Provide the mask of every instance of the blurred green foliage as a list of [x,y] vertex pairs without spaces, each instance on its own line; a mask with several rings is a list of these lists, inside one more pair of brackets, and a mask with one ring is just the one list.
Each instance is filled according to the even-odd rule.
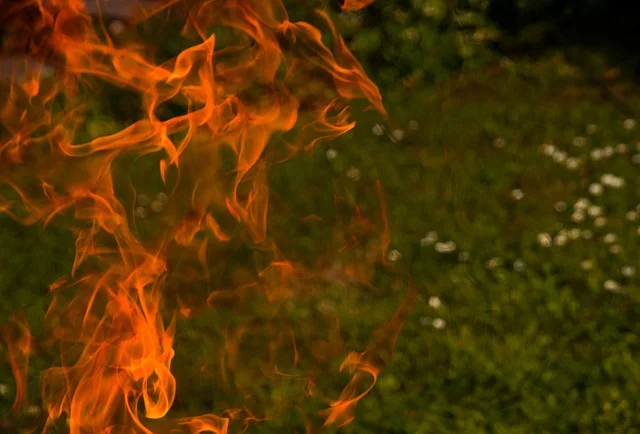
[[453,71],[471,69],[491,57],[491,53],[486,49],[486,41],[498,39],[498,31],[485,19],[484,12],[487,2],[483,0],[460,1],[455,3],[442,0],[407,0],[403,1],[376,2],[368,8],[352,13],[340,13],[337,18],[343,35],[354,53],[372,75],[376,83],[383,87],[395,87],[402,83],[409,88],[433,83],[446,78]]

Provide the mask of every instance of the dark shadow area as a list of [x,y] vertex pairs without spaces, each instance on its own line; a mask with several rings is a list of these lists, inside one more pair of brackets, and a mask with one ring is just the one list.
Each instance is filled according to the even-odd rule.
[[529,53],[548,49],[581,46],[585,48],[595,48],[606,52],[613,62],[631,71],[636,79],[640,78],[640,50],[637,43],[637,28],[640,17],[640,4],[615,0],[531,0],[527,1],[505,0],[491,0],[486,11],[487,18],[498,25],[504,33],[503,37],[493,45],[502,54]]

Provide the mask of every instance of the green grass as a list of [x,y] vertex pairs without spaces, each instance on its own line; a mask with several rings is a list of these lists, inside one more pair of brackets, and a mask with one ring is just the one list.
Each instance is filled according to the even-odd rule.
[[[353,188],[363,197],[374,179],[382,179],[387,190],[393,239],[391,247],[403,254],[398,267],[416,282],[422,295],[398,342],[394,362],[382,375],[376,389],[359,407],[356,420],[345,432],[433,433],[462,432],[637,432],[638,420],[633,409],[639,392],[640,367],[633,357],[639,348],[637,277],[621,275],[622,266],[638,266],[637,221],[628,221],[625,214],[638,205],[637,166],[632,161],[639,133],[623,129],[624,116],[581,76],[528,78],[528,68],[563,68],[556,56],[531,64],[525,60],[510,73],[495,70],[453,78],[432,92],[406,98],[397,115],[391,97],[388,104],[396,127],[406,125],[410,115],[402,107],[411,108],[411,118],[419,121],[419,129],[398,144],[370,133],[375,119],[363,119],[352,135],[330,145],[339,152],[338,157],[316,172],[308,186],[317,186],[330,176],[343,179],[346,167],[359,167],[362,177]],[[577,156],[596,148],[625,143],[629,152],[598,161],[585,160],[575,172],[541,154],[541,144],[549,141]],[[608,224],[595,228],[593,217],[578,225],[570,220],[572,204],[584,196],[602,208]],[[573,228],[594,231],[591,239],[570,241],[564,246],[542,247],[538,241],[539,233],[561,234]],[[587,186],[608,172],[627,180],[623,189],[606,188],[603,196],[592,197]],[[437,253],[433,246],[421,246],[420,241],[429,231],[437,231],[440,241],[453,240],[458,247],[455,253]],[[614,255],[603,238],[607,233],[618,233],[620,252]],[[623,287],[620,293],[605,290],[605,282],[611,278]],[[585,135],[588,144],[583,148],[573,147],[572,138]],[[440,298],[442,306],[436,310],[426,303],[432,295]],[[430,325],[435,317],[446,320],[446,328],[439,330]],[[586,272],[579,264],[586,259],[592,260],[595,268]],[[585,131],[589,124],[598,124],[598,132],[590,137]],[[564,200],[570,209],[560,213],[553,207]],[[525,196],[519,201],[511,196],[514,189],[521,189]],[[469,252],[469,261],[461,263],[458,252]],[[639,101],[633,92],[625,97],[629,104]],[[498,136],[505,141],[502,149],[493,145]],[[323,160],[323,149],[311,158]],[[292,163],[286,170],[293,172],[297,169]]]

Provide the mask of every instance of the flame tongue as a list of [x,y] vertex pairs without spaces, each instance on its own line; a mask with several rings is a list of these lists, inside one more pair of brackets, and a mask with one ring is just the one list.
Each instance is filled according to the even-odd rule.
[[[141,263],[131,270],[122,265],[114,265],[104,274],[83,277],[76,285],[76,296],[64,313],[70,326],[58,330],[62,343],[62,360],[65,366],[46,371],[43,381],[45,401],[49,404],[51,423],[64,412],[70,415],[71,432],[100,432],[119,423],[127,425],[139,423],[138,410],[140,399],[144,403],[145,415],[149,418],[162,418],[171,406],[175,395],[175,381],[169,370],[173,354],[172,345],[174,330],[173,322],[165,331],[159,309],[162,284],[156,280],[164,271],[163,262],[148,254]],[[78,343],[82,345],[80,354],[73,354]]]
[[[45,51],[65,67],[52,83],[39,76],[37,68],[10,83],[9,96],[2,108],[2,125],[12,135],[0,142],[0,184],[9,187],[6,196],[0,195],[0,208],[16,219],[28,224],[61,216],[73,217],[72,229],[77,236],[76,254],[70,282],[59,281],[50,288],[56,297],[47,314],[59,345],[61,366],[49,369],[43,375],[43,396],[48,412],[48,427],[66,413],[72,434],[95,432],[152,432],[142,420],[164,418],[174,402],[177,384],[171,372],[175,323],[166,296],[168,279],[179,275],[170,273],[170,258],[176,249],[195,259],[200,270],[184,276],[209,279],[208,255],[242,233],[246,239],[281,256],[267,235],[268,186],[265,153],[274,134],[298,129],[297,137],[284,144],[286,159],[295,151],[309,148],[322,139],[337,137],[354,127],[348,116],[349,100],[365,97],[377,111],[384,113],[380,94],[341,39],[326,13],[317,12],[332,35],[333,50],[323,44],[321,31],[305,22],[290,22],[280,0],[225,0],[182,3],[188,14],[184,35],[198,35],[200,42],[181,52],[176,58],[157,65],[140,46],[118,46],[94,28],[81,1],[34,2],[40,14],[35,26],[49,35],[36,46],[35,55]],[[83,119],[85,92],[101,80],[141,94],[144,108],[141,119],[115,133],[88,138]],[[142,242],[130,201],[123,197],[118,161],[157,161],[152,176],[163,183],[170,194],[161,204],[167,212]],[[238,280],[237,288],[213,293],[208,300],[241,300],[248,291],[261,289],[275,312],[293,293],[288,282],[299,274],[290,262],[278,258],[255,275]],[[158,432],[227,432],[230,419],[260,420],[249,411],[229,410],[227,418],[211,415],[167,421]],[[15,402],[24,401],[24,377],[30,337],[12,343],[12,364],[21,391]],[[330,412],[328,422],[348,419],[357,397],[352,386]],[[369,358],[353,354],[344,364],[376,377],[378,368]],[[212,26],[225,26],[237,35],[233,44],[218,48]],[[186,113],[163,119],[158,114],[166,103],[178,102],[189,107]],[[227,357],[234,358],[233,342],[251,334],[250,327],[228,335]],[[309,78],[317,77],[326,93],[306,95]],[[296,342],[292,331],[273,333],[278,342]],[[63,112],[53,110],[54,100],[65,99]],[[346,2],[344,7],[351,10],[370,1]],[[303,102],[310,108],[301,126]],[[179,311],[188,316],[193,307],[180,306]],[[223,167],[230,155],[234,170]],[[168,6],[143,14],[145,19]]]
[[355,11],[359,10],[368,6],[374,2],[374,0],[344,0],[342,3],[342,9],[346,11]]

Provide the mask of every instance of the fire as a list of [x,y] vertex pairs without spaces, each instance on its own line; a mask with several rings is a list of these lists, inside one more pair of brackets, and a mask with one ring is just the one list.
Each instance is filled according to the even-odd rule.
[[[0,111],[5,134],[0,141],[0,209],[23,224],[60,224],[76,236],[76,255],[70,274],[50,285],[53,300],[46,313],[51,335],[45,345],[59,353],[59,363],[42,374],[42,398],[47,417],[45,431],[67,417],[70,433],[160,432],[225,433],[236,419],[246,425],[275,417],[250,409],[251,395],[241,408],[227,408],[223,415],[171,417],[178,385],[172,371],[178,319],[195,317],[204,309],[241,309],[251,300],[263,300],[267,326],[254,325],[249,321],[226,331],[218,363],[222,387],[230,387],[228,377],[246,363],[247,341],[268,335],[263,365],[254,372],[291,381],[303,379],[307,397],[318,395],[311,369],[300,371],[302,356],[315,353],[316,359],[339,356],[343,348],[337,319],[329,328],[329,340],[302,346],[299,330],[275,321],[288,303],[318,294],[317,274],[286,258],[268,231],[270,193],[267,176],[270,162],[284,161],[324,140],[340,136],[355,126],[349,115],[350,100],[365,98],[376,111],[385,114],[380,93],[348,49],[325,12],[317,11],[318,20],[331,36],[333,48],[324,45],[322,31],[308,23],[290,21],[281,0],[236,0],[172,1],[141,9],[136,18],[139,22],[181,11],[185,17],[182,37],[194,43],[172,59],[156,62],[142,43],[118,43],[91,21],[90,10],[104,11],[76,0],[32,0],[28,23],[19,7],[11,8],[12,28],[33,30],[28,46],[31,59],[11,80]],[[348,354],[341,368],[353,371],[353,378],[338,400],[331,400],[325,423],[345,424],[352,418],[356,402],[370,390],[396,338],[413,298],[413,292],[365,352]],[[86,117],[91,94],[99,89],[102,82],[141,96],[141,118],[115,132],[88,138]],[[4,333],[17,386],[15,409],[27,402],[26,379],[32,337],[24,320],[16,320],[20,334]],[[223,287],[211,271],[226,264],[226,248],[242,242],[261,252],[255,270],[237,268]],[[166,191],[163,215],[146,224],[134,211],[145,182],[154,182]],[[382,186],[377,185],[383,211],[383,227],[375,256],[383,261],[390,238]],[[168,118],[158,115],[169,102],[186,106],[185,112]],[[220,45],[213,27],[231,29],[234,44]],[[319,77],[323,92],[305,95],[309,77]],[[345,2],[345,10],[365,6],[369,1]],[[372,380],[365,392],[358,392],[358,386],[368,375]],[[54,76],[45,77],[43,62],[54,66]],[[190,287],[210,288],[203,296],[193,295]],[[293,355],[289,361],[281,353],[286,346]],[[137,173],[137,163],[151,168]],[[4,50],[17,47],[6,40]],[[361,275],[365,281],[372,274],[366,270]]]
[[[12,334],[11,327],[5,327],[2,331],[2,337],[8,346],[9,359],[11,368],[16,382],[16,392],[13,407],[14,412],[21,410],[27,402],[27,379],[28,373],[27,371],[31,349],[32,337],[25,319],[19,316],[15,316],[12,320],[14,330]],[[18,336],[14,336],[16,328],[18,332]]]
[[348,11],[355,11],[359,10],[368,6],[374,2],[374,0],[344,0],[343,4],[341,6],[343,10]]

